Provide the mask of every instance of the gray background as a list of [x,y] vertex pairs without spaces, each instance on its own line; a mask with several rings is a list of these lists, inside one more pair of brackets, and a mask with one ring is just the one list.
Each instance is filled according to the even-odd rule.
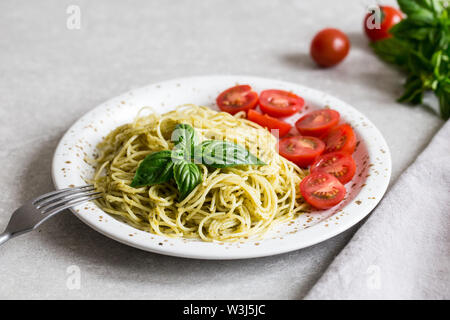
[[[284,79],[323,90],[350,103],[371,119],[384,135],[391,149],[393,164],[392,183],[415,158],[443,123],[430,109],[401,105],[395,102],[402,90],[402,75],[381,62],[372,54],[362,30],[362,20],[370,1],[256,1],[215,0],[205,1],[11,1],[1,0],[0,9],[0,230],[5,226],[12,211],[24,201],[53,189],[50,174],[52,154],[64,131],[83,114],[102,102],[125,91],[152,83],[177,77],[213,74],[244,74]],[[0,247],[0,298],[82,298],[233,299],[254,298],[293,299],[302,298],[352,236],[356,227],[332,239],[309,248],[273,257],[233,261],[205,261],[176,258],[149,253],[120,244],[95,232],[66,211],[44,224],[39,230],[14,239]],[[317,31],[328,26],[340,28],[348,34],[352,44],[351,52],[344,62],[336,68],[327,70],[316,68],[308,54],[310,40]],[[81,30],[70,30],[66,27],[67,7],[73,4],[81,8]],[[81,274],[81,288],[71,291],[66,284],[70,279],[67,268],[72,265],[79,266]]]

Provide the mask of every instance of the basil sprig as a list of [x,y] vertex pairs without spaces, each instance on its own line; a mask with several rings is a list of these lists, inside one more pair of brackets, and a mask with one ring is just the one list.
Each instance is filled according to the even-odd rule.
[[178,124],[175,128],[172,134],[172,140],[175,146],[173,150],[164,150],[150,154],[142,161],[137,169],[133,180],[130,186],[135,188],[145,186],[149,186],[170,181],[173,177],[179,190],[179,197],[182,201],[202,180],[202,174],[198,164],[202,164],[214,168],[223,168],[244,165],[264,165],[266,164],[252,154],[245,148],[232,142],[216,140],[207,140],[199,144],[199,139],[193,127],[187,124]]
[[403,69],[406,74],[405,89],[403,94],[397,101],[421,105],[425,91],[433,91],[439,101],[441,118],[446,119],[450,118],[450,5],[448,0],[398,0],[399,7],[408,16],[390,29],[392,37],[377,41],[371,44],[376,54],[382,59]]

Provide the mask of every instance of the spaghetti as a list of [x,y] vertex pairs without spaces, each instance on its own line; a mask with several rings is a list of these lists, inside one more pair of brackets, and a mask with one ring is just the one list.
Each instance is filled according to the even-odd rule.
[[[103,191],[103,197],[96,201],[101,209],[135,227],[158,235],[170,237],[199,238],[205,241],[234,241],[252,238],[260,238],[275,225],[293,219],[308,208],[297,188],[300,182],[308,173],[279,155],[276,150],[276,139],[270,132],[256,124],[245,119],[245,113],[233,115],[193,105],[187,105],[162,115],[153,113],[146,116],[137,115],[133,123],[120,126],[111,132],[98,146],[99,156],[95,161],[96,171],[93,182],[98,191]],[[202,182],[188,195],[182,201],[178,201],[178,192],[175,182],[171,181],[160,184],[135,188],[130,186],[140,162],[151,153],[167,149],[172,150],[174,145],[171,139],[171,134],[176,125],[181,123],[189,124],[195,129],[201,141],[209,139],[224,140],[241,145],[264,161],[267,165],[259,166],[248,165],[216,169],[200,164],[202,172]]]

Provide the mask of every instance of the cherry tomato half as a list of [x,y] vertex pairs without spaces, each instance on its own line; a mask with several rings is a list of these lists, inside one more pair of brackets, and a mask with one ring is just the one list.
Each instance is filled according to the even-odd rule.
[[322,109],[314,111],[308,113],[299,119],[295,124],[296,128],[302,135],[319,137],[324,135],[329,132],[330,129],[335,126],[339,123],[340,115],[337,111],[329,109]]
[[395,8],[390,6],[379,6],[381,15],[380,20],[381,20],[379,25],[376,24],[377,20],[375,16],[376,12],[369,13],[365,16],[364,23],[364,27],[366,35],[368,36],[370,40],[375,41],[391,37],[389,30],[391,27],[400,22],[403,18],[402,12]]
[[349,124],[343,124],[334,128],[333,128],[323,140],[326,145],[325,153],[339,151],[350,154],[354,152],[356,145],[356,138],[353,130]]
[[343,184],[345,184],[350,181],[353,177],[355,173],[356,169],[356,165],[354,160],[351,155],[341,152],[331,152],[333,153],[322,154],[311,166],[310,171],[311,173],[318,172],[322,172],[330,174],[334,176]]
[[325,148],[325,144],[319,139],[315,137],[301,136],[294,136],[290,137],[284,138],[279,141],[278,146],[280,155],[296,164],[300,167],[306,167],[313,163],[318,156],[323,152]]
[[327,209],[333,207],[343,200],[346,193],[346,189],[338,179],[328,173],[317,172],[309,175],[302,180],[300,184],[300,191],[304,199],[311,205],[319,209]]
[[313,39],[311,44],[310,51],[311,56],[315,62],[319,65],[323,67],[328,67],[333,66],[341,62],[347,55],[349,51],[350,47],[350,42],[347,36],[340,30],[331,28],[327,28],[319,32]]
[[285,122],[278,119],[272,117],[268,115],[264,115],[252,109],[248,111],[248,120],[252,121],[268,129],[275,135],[276,132],[272,132],[272,130],[278,130],[278,137],[282,137],[286,135],[290,130],[292,127],[291,125]]
[[260,93],[259,102],[260,107],[262,112],[266,113],[271,116],[276,117],[287,117],[292,115],[300,111],[304,104],[304,100],[300,97],[291,92],[280,90],[271,89],[269,90],[265,90]]
[[227,112],[231,114],[234,114],[240,111],[247,111],[256,107],[258,100],[258,94],[252,90],[252,88],[248,85],[237,85],[226,90],[219,94],[216,100],[216,102],[220,110]]

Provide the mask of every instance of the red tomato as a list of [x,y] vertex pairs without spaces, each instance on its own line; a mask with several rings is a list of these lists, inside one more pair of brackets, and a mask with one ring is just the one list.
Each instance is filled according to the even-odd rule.
[[240,111],[247,111],[256,107],[258,100],[258,94],[252,90],[252,88],[248,85],[238,85],[228,89],[224,91],[218,96],[216,100],[217,104],[221,110],[229,113],[234,114]]
[[364,27],[366,34],[370,39],[370,40],[375,41],[391,37],[389,30],[391,27],[400,22],[403,18],[402,12],[393,7],[389,6],[380,6],[381,20],[379,25],[376,25],[377,20],[375,16],[375,11],[367,14],[364,20]]
[[356,169],[356,165],[354,160],[351,155],[341,152],[331,152],[333,153],[324,154],[319,157],[311,166],[310,171],[311,173],[318,172],[322,172],[330,174],[334,176],[343,184],[345,184],[350,181],[353,177],[355,173]]
[[334,128],[333,128],[323,140],[326,145],[325,153],[339,151],[350,154],[354,152],[356,145],[356,138],[353,130],[349,124],[343,124]]
[[310,51],[311,56],[317,64],[323,67],[328,67],[333,66],[341,62],[347,55],[349,51],[350,47],[350,42],[348,38],[344,33],[337,29],[328,28],[319,32],[313,39],[311,44]]
[[282,137],[286,135],[290,130],[292,127],[291,125],[285,122],[275,118],[271,117],[268,115],[264,115],[254,110],[249,110],[248,113],[248,120],[252,121],[268,129],[275,135],[276,132],[272,132],[272,130],[278,130],[278,137]]
[[295,124],[296,128],[302,135],[319,137],[325,135],[330,129],[338,124],[340,117],[339,112],[329,109],[322,109],[320,110],[312,111],[300,118]]
[[271,90],[265,90],[260,93],[259,102],[260,107],[262,112],[266,113],[274,117],[287,117],[292,115],[300,111],[304,104],[304,99],[298,96],[293,93],[281,90],[269,89]]
[[346,189],[338,179],[331,175],[326,173],[317,172],[309,175],[302,180],[300,184],[300,191],[304,199],[311,205],[319,209],[327,209],[333,207],[343,200],[346,193]]
[[301,136],[293,136],[291,137],[284,138],[279,141],[278,146],[280,155],[293,162],[300,167],[306,167],[312,163],[323,152],[325,148],[325,144],[319,139],[315,137]]

